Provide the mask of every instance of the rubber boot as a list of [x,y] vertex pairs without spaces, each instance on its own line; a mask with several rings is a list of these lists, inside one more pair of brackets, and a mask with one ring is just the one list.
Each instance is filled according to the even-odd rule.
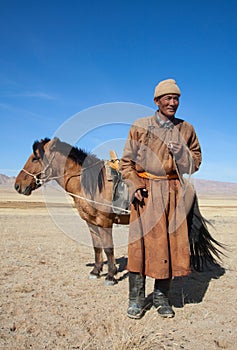
[[168,295],[171,283],[171,279],[156,279],[155,282],[154,287],[153,300],[153,304],[157,311],[160,316],[163,317],[169,318],[174,317],[175,314],[170,304],[168,299]]
[[139,273],[129,272],[129,306],[127,310],[127,316],[134,319],[139,319],[143,316],[145,309],[144,311],[145,293],[145,276],[141,276]]

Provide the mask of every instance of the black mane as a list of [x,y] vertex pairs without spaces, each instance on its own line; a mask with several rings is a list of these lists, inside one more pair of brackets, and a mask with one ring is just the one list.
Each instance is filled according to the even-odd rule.
[[[95,193],[98,188],[101,193],[104,183],[103,174],[103,170],[104,162],[97,157],[95,155],[80,148],[75,147],[65,142],[63,142],[59,139],[55,138],[56,142],[55,143],[55,151],[56,151],[73,160],[77,164],[81,165],[82,167],[81,183],[86,193],[90,195],[93,199]],[[39,150],[42,160],[44,155],[42,152],[44,145],[50,141],[49,137],[39,141],[35,141],[33,145],[33,151],[35,155],[37,150]]]
[[44,155],[44,145],[50,141],[49,137],[44,139],[42,141],[42,138],[39,142],[37,139],[34,143],[32,149],[33,147],[33,152],[36,158],[39,156],[36,153],[37,149],[38,150],[40,154],[40,158],[43,159]]

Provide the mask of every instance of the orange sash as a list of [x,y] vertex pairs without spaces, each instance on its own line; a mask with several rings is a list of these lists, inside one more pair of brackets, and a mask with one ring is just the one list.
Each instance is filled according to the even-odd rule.
[[147,172],[139,172],[141,173],[137,173],[139,177],[146,178],[146,179],[159,180],[164,180],[179,179],[178,175],[176,174],[169,174],[162,176],[155,175]]

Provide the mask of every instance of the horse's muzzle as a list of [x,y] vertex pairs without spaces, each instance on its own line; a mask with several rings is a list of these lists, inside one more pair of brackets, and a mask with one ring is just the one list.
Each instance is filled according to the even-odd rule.
[[31,186],[27,186],[23,188],[22,188],[20,184],[16,182],[15,185],[15,190],[20,194],[21,194],[29,196],[30,195],[32,191]]

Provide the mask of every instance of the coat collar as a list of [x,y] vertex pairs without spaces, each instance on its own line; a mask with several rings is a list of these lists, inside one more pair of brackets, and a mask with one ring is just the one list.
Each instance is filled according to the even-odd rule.
[[155,120],[158,124],[161,127],[165,129],[172,129],[174,126],[175,122],[175,118],[174,116],[171,120],[167,120],[166,122],[161,119],[157,110],[155,113]]

